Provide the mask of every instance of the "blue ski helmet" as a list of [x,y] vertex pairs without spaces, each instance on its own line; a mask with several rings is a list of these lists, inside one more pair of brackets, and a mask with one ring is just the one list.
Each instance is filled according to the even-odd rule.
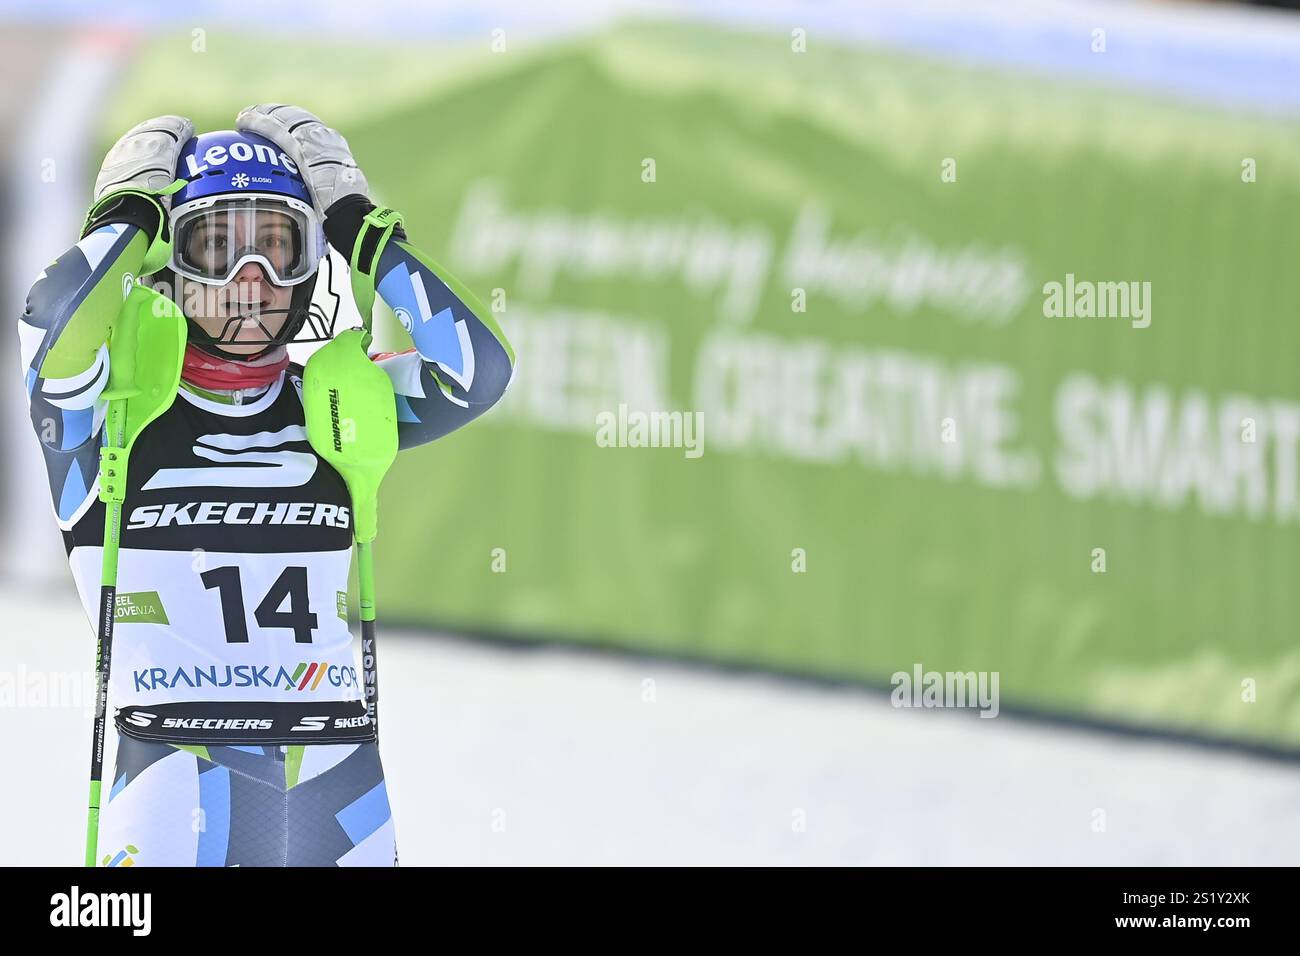
[[[259,265],[271,285],[293,288],[289,310],[256,309],[232,315],[218,335],[209,334],[188,313],[191,339],[197,346],[227,358],[248,359],[253,356],[228,352],[220,347],[236,343],[265,345],[259,354],[290,341],[327,341],[332,335],[337,309],[329,316],[312,303],[320,261],[329,252],[309,188],[293,160],[268,139],[249,132],[228,130],[199,134],[183,146],[175,174],[187,184],[171,196],[169,219],[173,252],[168,270],[173,297],[185,310],[184,280],[212,287],[225,286],[250,261]],[[275,313],[287,313],[281,326],[274,334],[260,320]],[[241,326],[261,328],[262,339],[241,337]],[[310,334],[298,336],[306,324]]]
[[225,130],[196,135],[183,148],[178,159],[177,178],[188,179],[188,185],[171,197],[173,210],[197,199],[227,194],[247,192],[269,193],[291,198],[312,205],[310,189],[294,162],[268,139],[250,132]]

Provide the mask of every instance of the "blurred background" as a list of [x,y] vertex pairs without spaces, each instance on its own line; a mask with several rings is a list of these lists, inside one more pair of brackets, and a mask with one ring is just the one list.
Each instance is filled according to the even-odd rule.
[[[1300,587],[1300,386],[1296,382],[1296,211],[1300,206],[1300,20],[1294,12],[1235,3],[481,3],[148,3],[0,3],[0,296],[15,321],[36,273],[75,240],[103,152],[130,125],[160,112],[189,115],[201,129],[224,129],[251,102],[299,103],[345,133],[379,200],[403,211],[412,241],[487,301],[518,355],[518,373],[502,404],[467,429],[401,455],[383,490],[377,560],[384,753],[402,863],[1081,864],[1291,863],[1300,851]],[[0,616],[0,864],[74,863],[80,859],[95,646],[54,524],[11,333],[0,338]],[[693,447],[607,447],[597,423],[627,412],[676,411],[699,428]],[[976,674],[993,692],[989,706],[919,706],[901,677]],[[390,315],[380,344],[407,347]]]

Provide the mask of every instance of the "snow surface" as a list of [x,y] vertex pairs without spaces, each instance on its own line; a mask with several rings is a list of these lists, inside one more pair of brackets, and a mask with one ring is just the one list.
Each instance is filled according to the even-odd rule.
[[[381,741],[402,865],[662,864],[1117,865],[1294,864],[1300,857],[1300,766],[1248,756],[1053,726],[1005,715],[985,720],[966,713],[895,709],[879,694],[624,656],[545,647],[526,649],[385,629],[380,621]],[[78,864],[83,850],[94,644],[87,618],[68,593],[36,593],[0,586],[0,751],[5,769],[0,795],[0,865]],[[85,687],[84,699],[37,707],[11,697],[35,675]]]

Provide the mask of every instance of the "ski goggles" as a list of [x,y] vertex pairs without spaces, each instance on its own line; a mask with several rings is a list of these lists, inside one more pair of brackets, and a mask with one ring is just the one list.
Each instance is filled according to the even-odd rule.
[[281,286],[297,285],[314,275],[326,250],[323,233],[313,207],[291,197],[250,194],[235,196],[218,196],[195,200],[173,210],[171,268],[181,276],[209,285],[226,285],[249,261],[262,266],[271,282]]

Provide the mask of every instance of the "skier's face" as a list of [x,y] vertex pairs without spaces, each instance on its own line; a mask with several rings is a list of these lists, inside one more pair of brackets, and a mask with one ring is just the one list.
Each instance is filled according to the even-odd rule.
[[[218,340],[223,351],[239,354],[253,354],[263,350],[269,340],[279,334],[288,319],[292,288],[275,285],[259,262],[246,261],[224,286],[208,286],[191,282],[186,299],[189,314],[204,331]],[[253,213],[219,209],[201,217],[191,229],[185,230],[183,259],[193,267],[209,275],[223,275],[233,257],[250,251],[265,258],[279,274],[286,274],[299,243],[295,241],[294,224],[289,214],[264,209]]]
[[246,262],[225,286],[204,286],[187,280],[186,302],[190,304],[189,315],[209,335],[224,339],[219,348],[230,353],[252,355],[265,349],[268,337],[278,335],[289,318],[292,288],[278,286],[271,282],[260,265],[255,262]]

